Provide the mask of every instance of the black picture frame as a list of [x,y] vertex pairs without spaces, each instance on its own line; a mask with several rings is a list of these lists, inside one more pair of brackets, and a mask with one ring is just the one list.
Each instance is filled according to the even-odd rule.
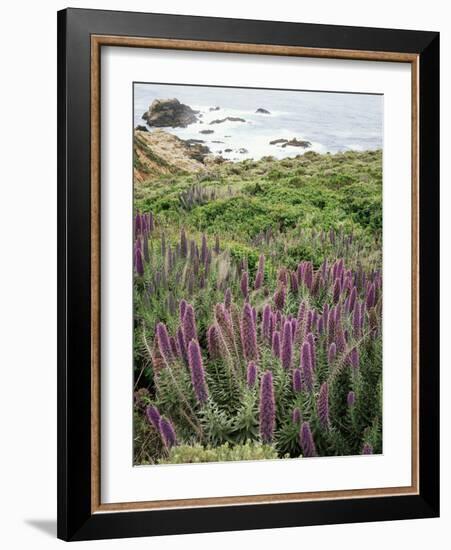
[[[437,517],[439,513],[439,33],[431,32],[259,21],[77,9],[58,11],[58,537],[65,540],[81,540],[312,525]],[[90,89],[91,79],[91,35],[107,35],[275,45],[362,51],[413,53],[419,56],[419,134],[419,412],[419,494],[415,495],[194,508],[100,513],[91,512],[91,238],[91,147]]]

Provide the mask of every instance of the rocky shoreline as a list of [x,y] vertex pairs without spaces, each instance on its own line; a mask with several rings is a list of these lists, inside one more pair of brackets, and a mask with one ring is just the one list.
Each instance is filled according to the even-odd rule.
[[[196,130],[202,137],[207,136],[215,137],[215,130],[209,126],[219,126],[229,122],[228,129],[235,125],[252,124],[252,122],[240,116],[225,116],[208,120],[202,120],[205,113],[214,113],[223,111],[222,107],[218,105],[211,106],[207,111],[202,112],[182,103],[177,98],[155,99],[141,117],[147,123],[137,125],[134,131],[152,134],[166,127],[168,136],[171,129],[183,129],[194,124],[204,124],[208,127]],[[186,147],[188,157],[199,162],[204,163],[206,157],[215,158],[217,162],[221,162],[221,157],[224,153],[231,161],[237,161],[244,155],[249,153],[246,142],[240,145],[235,142],[234,146],[227,141],[232,135],[220,135],[221,139],[196,139],[192,137],[186,140],[178,138],[178,151]],[[296,136],[288,137],[276,137],[268,141],[268,145],[283,149],[290,148],[296,148],[304,151],[313,147],[311,142]],[[271,112],[263,107],[258,107],[253,113],[267,117],[271,117]],[[170,138],[163,138],[159,133],[156,139],[170,140]],[[217,144],[224,144],[223,148],[214,147]],[[210,149],[209,144],[213,145],[214,152]],[[156,138],[149,138],[154,143]],[[232,159],[230,155],[236,155]]]

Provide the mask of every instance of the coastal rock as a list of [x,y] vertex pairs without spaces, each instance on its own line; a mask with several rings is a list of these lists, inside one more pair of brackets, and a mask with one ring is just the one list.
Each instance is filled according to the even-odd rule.
[[290,140],[282,138],[281,138],[270,141],[270,145],[280,145],[281,143],[282,148],[289,146],[307,148],[311,147],[311,142],[304,140],[298,140],[297,138],[293,138]]
[[256,111],[257,114],[271,114],[270,111],[267,110],[263,108],[258,108]]
[[233,150],[229,148],[225,148],[227,149],[224,149],[224,152],[228,153],[233,151]]
[[146,132],[148,132],[148,128],[146,126],[142,125],[137,125],[135,129],[136,130]]
[[292,138],[294,139],[288,141],[282,145],[282,149],[288,146],[299,147],[306,149],[307,148],[311,147],[311,142],[310,142],[306,140],[299,140],[295,138]]
[[210,122],[210,125],[215,124],[219,124],[227,121],[236,122],[246,122],[245,119],[244,119],[240,117],[233,117],[229,116],[222,119],[216,119]]
[[220,107],[218,106],[213,106],[215,107],[210,107],[209,110],[210,112],[215,111],[221,110],[220,109]]
[[205,134],[213,134],[214,132],[214,130],[204,129],[206,130],[200,130],[200,132],[198,133]]
[[197,115],[199,111],[196,111],[187,105],[182,104],[178,99],[174,98],[172,99],[155,99],[149,107],[148,111],[143,114],[142,118],[146,121],[149,126],[160,127],[185,127],[197,121]]
[[269,142],[271,146],[272,145],[277,145],[283,143],[287,143],[288,141],[287,139],[279,138],[280,139],[276,139]]
[[196,143],[196,140],[186,140],[185,143],[189,149],[188,154],[191,158],[200,162],[204,162],[205,157],[211,153],[211,151],[209,147],[200,143]]
[[238,153],[243,154],[247,154],[248,152],[248,150],[244,148],[240,148],[238,151]]

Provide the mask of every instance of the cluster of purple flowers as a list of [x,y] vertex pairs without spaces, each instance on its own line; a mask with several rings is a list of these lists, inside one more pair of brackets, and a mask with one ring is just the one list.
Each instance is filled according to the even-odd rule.
[[[359,375],[362,344],[370,343],[380,334],[382,280],[380,271],[365,272],[360,268],[355,271],[346,268],[342,258],[329,265],[325,260],[317,270],[310,261],[301,261],[295,270],[283,269],[278,270],[274,293],[269,292],[269,282],[265,278],[265,256],[261,254],[253,279],[248,275],[253,272],[244,261],[240,264],[235,284],[225,288],[224,301],[215,305],[211,324],[199,333],[194,306],[183,299],[178,302],[178,326],[172,335],[164,323],[157,323],[152,351],[152,363],[156,376],[164,368],[174,369],[181,366],[189,371],[193,396],[199,408],[207,407],[214,397],[213,371],[208,362],[224,364],[236,388],[243,388],[258,401],[258,421],[260,441],[273,445],[281,421],[278,417],[278,379],[283,376],[289,383],[293,405],[289,413],[292,423],[297,426],[299,447],[304,457],[317,457],[316,433],[329,434],[334,421],[330,406],[331,376],[342,368],[349,369],[351,381]],[[181,258],[190,263],[188,269],[193,277],[208,276],[213,253],[220,253],[219,239],[210,249],[206,236],[202,235],[200,245],[189,239],[182,228],[178,244],[171,246],[160,235],[161,251],[167,265]],[[143,276],[145,259],[143,243],[155,228],[154,219],[139,215],[135,221],[135,268],[138,276]],[[168,449],[176,443],[174,427],[169,419],[160,417],[155,405],[147,408],[148,420],[160,434],[164,444]],[[352,385],[343,396],[350,415],[354,414],[358,398]],[[313,403],[309,414],[298,404],[304,401]],[[368,455],[373,451],[367,443],[360,452]],[[331,232],[327,238],[331,241],[339,237]],[[204,355],[199,342],[206,342]],[[298,313],[293,315],[293,302]],[[262,304],[258,309],[251,304]]]
[[[208,399],[208,389],[201,351],[198,341],[197,329],[194,309],[192,305],[181,299],[179,306],[179,314],[180,324],[176,331],[175,336],[169,336],[167,328],[164,323],[158,323],[156,329],[156,346],[154,346],[154,356],[153,358],[154,368],[156,363],[160,365],[164,368],[171,368],[179,362],[186,364],[190,371],[192,386],[197,402],[201,405],[206,403]],[[217,345],[213,342],[214,339],[210,333],[211,346]],[[157,362],[160,358],[162,362]]]
[[135,238],[134,247],[134,263],[136,274],[139,276],[143,276],[144,272],[144,263],[149,261],[149,248],[148,244],[149,238],[155,227],[154,215],[150,212],[144,214],[136,213],[134,221],[134,234]]
[[177,440],[175,430],[173,425],[171,421],[163,416],[161,416],[156,406],[152,405],[149,405],[146,410],[146,414],[149,422],[157,432],[160,436],[164,445],[168,450],[172,447],[177,444]]

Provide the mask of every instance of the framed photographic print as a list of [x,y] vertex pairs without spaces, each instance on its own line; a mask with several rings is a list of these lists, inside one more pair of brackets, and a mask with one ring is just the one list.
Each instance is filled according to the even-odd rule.
[[439,34],[429,32],[70,9],[58,13],[59,104],[58,109],[59,212],[58,537],[74,540],[432,517],[439,514],[438,268]]

